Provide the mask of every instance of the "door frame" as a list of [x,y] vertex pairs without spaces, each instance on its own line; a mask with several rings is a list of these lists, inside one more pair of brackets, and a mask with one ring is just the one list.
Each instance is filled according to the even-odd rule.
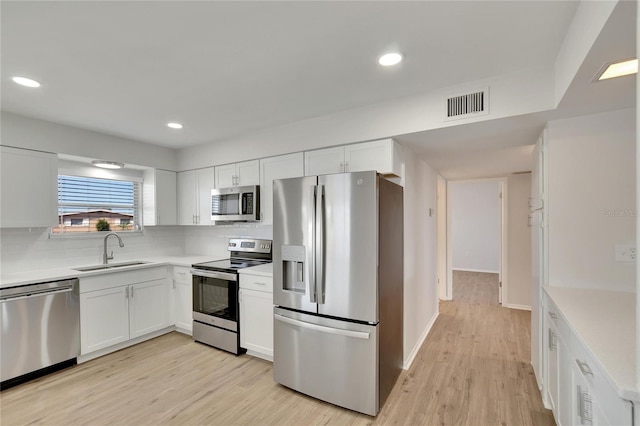
[[[507,262],[507,257],[508,249],[507,245],[508,213],[508,177],[499,177],[497,178],[467,179],[453,180],[447,180],[447,195],[450,193],[451,186],[456,184],[490,182],[497,182],[501,196],[499,200],[501,204],[500,211],[500,234],[499,277],[500,285],[498,295],[498,302],[502,305],[504,300],[507,300],[508,285]],[[452,245],[451,240],[452,236],[451,221],[451,197],[447,196],[446,205],[446,248],[447,254],[446,261],[447,265],[446,284],[446,300],[453,300],[452,281],[453,276],[452,259]]]

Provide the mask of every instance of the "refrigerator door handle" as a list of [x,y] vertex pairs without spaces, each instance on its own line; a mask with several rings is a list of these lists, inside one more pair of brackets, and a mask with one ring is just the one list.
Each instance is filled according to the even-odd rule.
[[317,303],[316,277],[315,273],[316,269],[316,242],[317,238],[316,231],[316,222],[317,200],[317,194],[318,186],[314,184],[311,188],[312,193],[311,220],[312,236],[313,240],[312,244],[311,269],[309,272],[310,279],[309,288],[309,295],[311,303]]
[[295,326],[312,330],[325,333],[361,339],[368,340],[370,337],[370,333],[348,330],[339,329],[310,323],[289,318],[283,316],[278,314],[274,314],[274,319]]
[[324,206],[325,202],[324,191],[324,185],[318,185],[318,190],[316,196],[316,207],[315,222],[316,226],[315,239],[315,288],[316,288],[318,304],[325,304],[324,269],[324,241],[325,237],[324,232]]

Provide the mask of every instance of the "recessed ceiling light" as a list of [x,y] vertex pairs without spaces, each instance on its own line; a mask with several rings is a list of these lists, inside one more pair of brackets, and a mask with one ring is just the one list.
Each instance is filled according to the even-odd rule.
[[179,123],[173,122],[169,122],[171,123],[167,123],[167,126],[173,129],[179,129],[183,128],[183,125]]
[[16,77],[11,78],[14,82],[23,86],[34,88],[40,87],[41,85],[40,83],[34,80],[28,78],[16,76]]
[[97,167],[107,169],[119,169],[125,166],[123,165],[125,164],[118,162],[99,160],[94,160],[93,159],[92,164]]
[[378,61],[380,65],[386,66],[390,66],[395,65],[402,61],[403,57],[400,53],[394,53],[396,52],[392,53],[388,53],[384,55],[381,56]]
[[622,76],[634,74],[638,72],[638,59],[632,59],[608,64],[606,64],[602,67],[605,70],[601,72],[597,78],[597,80],[603,80]]

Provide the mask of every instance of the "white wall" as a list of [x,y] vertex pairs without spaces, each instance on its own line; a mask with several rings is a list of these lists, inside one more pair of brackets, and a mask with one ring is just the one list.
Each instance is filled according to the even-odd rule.
[[531,192],[531,174],[509,175],[508,182],[507,213],[507,266],[506,270],[507,276],[505,281],[507,285],[503,291],[503,306],[524,309],[531,309],[532,262],[531,239],[531,229],[528,225],[529,207],[529,199]]
[[[406,147],[404,153],[405,164],[404,203],[404,351],[405,368],[410,365],[438,315],[437,256],[436,192],[437,182],[437,174],[432,168],[417,157]],[[432,208],[432,217],[428,212]]]
[[450,211],[450,221],[451,236],[450,241],[452,253],[452,269],[496,273],[500,272],[501,236],[501,207],[499,183],[494,181],[480,181],[476,182],[449,182],[448,191],[448,199]]
[[636,223],[636,145],[635,108],[569,119],[549,122],[548,128],[549,146],[548,176],[549,188],[547,209],[549,233],[549,285],[554,286],[603,289],[634,292],[636,288],[636,268],[634,263],[615,262],[614,249],[616,243],[635,243]]
[[437,269],[437,278],[439,298],[443,300],[450,300],[451,296],[447,294],[448,287],[447,282],[448,273],[447,266],[447,181],[439,174],[437,180],[437,256],[437,260],[438,264]]
[[1,116],[2,125],[0,133],[2,145],[60,154],[74,155],[89,158],[123,162],[129,164],[159,168],[169,170],[176,170],[177,153],[175,150],[141,142],[77,128],[25,117],[2,111]]
[[[476,81],[457,86],[346,111],[259,131],[239,137],[179,150],[178,170],[186,170],[330,146],[386,138],[392,136],[486,120],[548,110],[555,106],[552,67],[545,67]],[[490,114],[466,120],[444,121],[445,98],[453,93],[466,90],[475,90],[490,86]]]
[[[50,269],[99,264],[102,263],[103,243],[103,237],[80,237],[76,236],[49,238],[49,228],[1,228],[0,233],[0,263],[3,274],[32,270]],[[132,234],[120,233],[126,247],[120,248],[115,240],[110,240],[108,248],[114,252],[114,262],[128,261],[147,257],[180,255],[184,254],[184,234],[181,227],[146,227],[144,233],[138,233]]]

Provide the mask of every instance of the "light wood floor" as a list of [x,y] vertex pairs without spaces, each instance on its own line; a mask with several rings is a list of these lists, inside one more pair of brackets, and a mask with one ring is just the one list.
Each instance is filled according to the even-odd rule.
[[529,361],[529,312],[506,309],[499,306],[458,301],[440,303],[440,315],[410,369],[402,374],[380,414],[374,418],[339,408],[292,391],[273,382],[271,363],[245,355],[238,357],[195,343],[188,337],[175,332],[5,391],[0,394],[0,419],[2,426],[37,424],[62,425],[206,425],[306,425],[332,424],[472,425],[554,425],[551,413],[543,408]]
[[489,273],[462,271],[458,271],[454,270],[452,280],[453,300],[457,302],[486,305],[499,305],[499,298],[498,294],[499,288],[499,275],[496,273]]

